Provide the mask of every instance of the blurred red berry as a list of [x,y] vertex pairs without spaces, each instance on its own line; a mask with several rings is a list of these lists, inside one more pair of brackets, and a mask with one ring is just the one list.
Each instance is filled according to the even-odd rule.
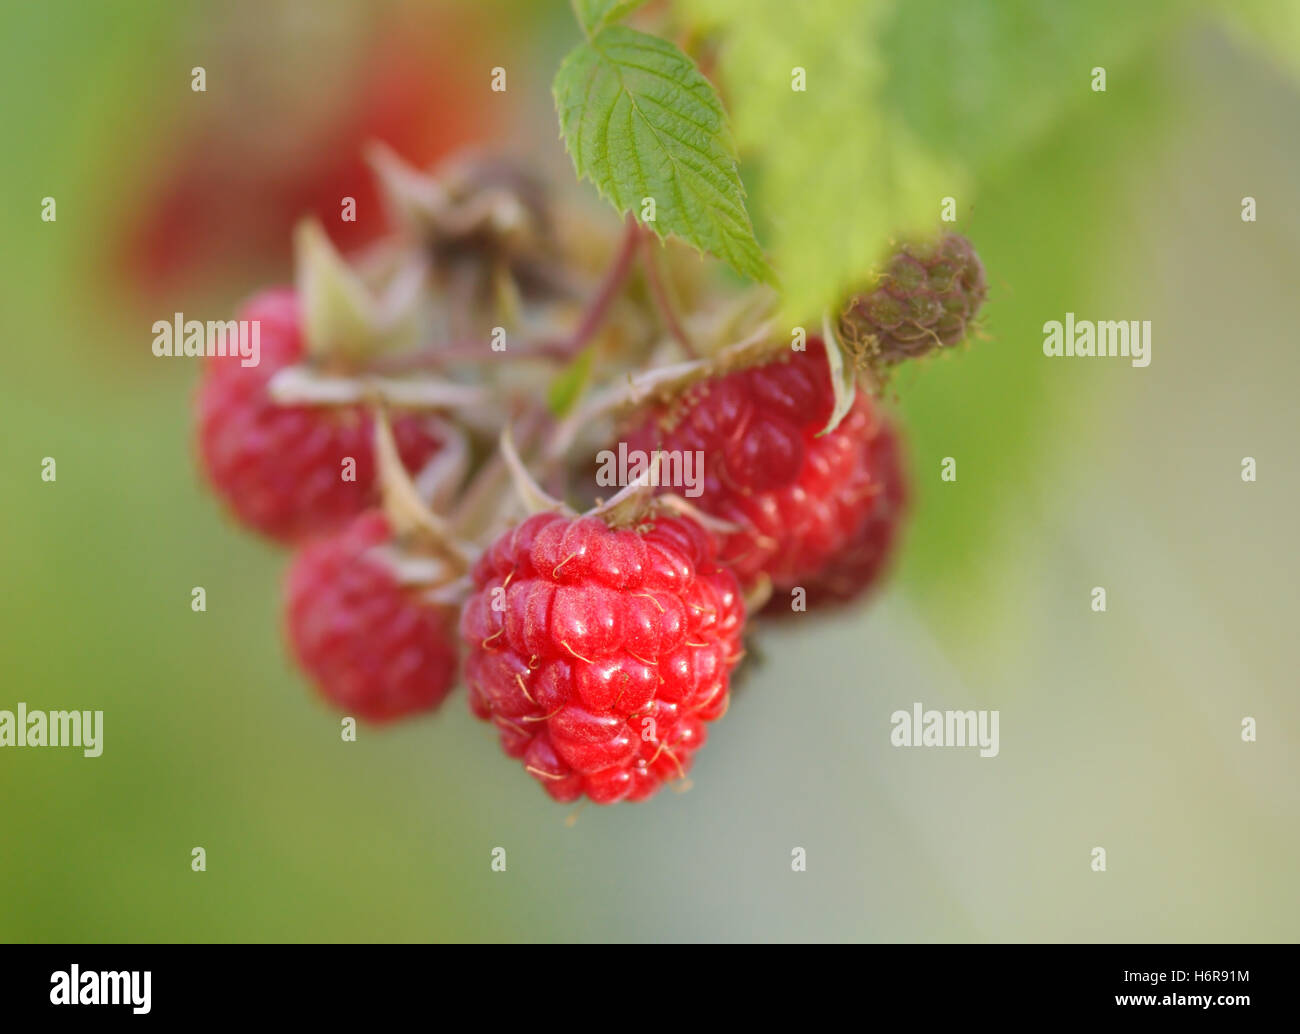
[[[268,393],[268,383],[275,373],[303,357],[297,298],[291,290],[281,289],[259,294],[240,311],[238,319],[260,321],[260,364],[245,368],[237,355],[206,361],[197,396],[198,451],[207,479],[232,512],[244,524],[276,540],[291,543],[339,529],[359,513],[378,503],[377,470],[373,452],[373,420],[362,407],[324,407],[277,404]],[[393,432],[403,464],[414,475],[435,455],[441,444],[429,421],[413,415],[394,419]]]
[[457,648],[454,613],[421,599],[417,589],[401,584],[391,566],[375,551],[390,541],[389,525],[382,514],[373,510],[359,517],[339,535],[313,541],[296,556],[286,578],[285,623],[289,644],[302,669],[311,677],[322,695],[346,714],[378,723],[437,708],[456,682]]
[[[811,337],[806,352],[794,352],[763,365],[740,370],[692,387],[683,398],[649,413],[627,436],[630,447],[647,452],[657,449],[703,454],[703,494],[691,500],[708,514],[741,526],[739,531],[721,536],[718,559],[733,569],[746,587],[765,574],[779,591],[826,577],[866,533],[890,477],[899,475],[893,449],[873,447],[884,426],[869,397],[860,391],[849,413],[829,434],[819,435],[833,411],[834,396],[822,340]],[[893,470],[881,470],[881,463],[894,463]]]
[[[807,610],[820,610],[859,599],[878,585],[892,562],[906,504],[906,490],[901,449],[896,432],[883,420],[877,423],[868,443],[866,465],[872,479],[873,495],[868,514],[852,538],[829,558],[817,573],[803,580],[801,585],[806,594],[804,601]],[[773,595],[762,613],[775,616],[793,612],[787,585],[782,585],[782,592]]]

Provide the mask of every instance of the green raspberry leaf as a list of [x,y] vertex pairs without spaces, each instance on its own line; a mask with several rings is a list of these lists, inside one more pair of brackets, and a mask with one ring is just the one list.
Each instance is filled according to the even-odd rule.
[[572,0],[574,11],[586,34],[591,35],[599,31],[606,26],[623,18],[645,3],[645,0]]
[[672,232],[701,250],[717,256],[742,275],[758,280],[771,280],[771,272],[753,231],[723,105],[712,85],[681,50],[667,41],[618,25],[606,27],[570,52],[559,69],[553,87],[563,136],[579,177],[590,179],[621,213],[635,212],[639,218],[652,198],[656,217],[647,223],[661,238]]

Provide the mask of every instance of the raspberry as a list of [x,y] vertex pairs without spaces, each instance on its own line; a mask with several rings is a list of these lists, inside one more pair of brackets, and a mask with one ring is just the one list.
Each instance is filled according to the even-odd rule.
[[879,286],[872,291],[852,297],[841,314],[840,334],[849,346],[858,345],[885,363],[893,363],[953,345],[964,339],[970,323],[986,298],[987,288],[983,267],[970,242],[962,236],[948,233],[931,245],[905,245],[890,258]]
[[[210,483],[242,522],[276,540],[291,543],[337,530],[377,501],[376,466],[373,458],[371,417],[360,407],[279,406],[269,395],[266,385],[275,373],[303,358],[297,299],[293,291],[270,290],[249,301],[238,318],[260,321],[260,365],[244,368],[238,356],[216,357],[207,362],[197,396],[199,453]],[[440,448],[440,441],[425,421],[410,415],[394,420],[393,431],[404,464],[410,472],[420,470]],[[355,481],[343,479],[345,457],[355,459]]]
[[521,760],[552,798],[567,803],[585,794],[597,803],[645,799],[668,780],[683,776],[706,735],[704,723],[722,716],[728,705],[730,672],[740,657],[744,608],[735,576],[716,563],[713,537],[692,519],[658,517],[636,530],[612,529],[597,517],[533,516],[499,538],[472,571],[475,589],[462,612],[461,633],[468,646],[466,676],[473,713],[496,724],[505,753]]
[[[896,434],[887,423],[881,422],[868,443],[866,464],[872,475],[875,492],[869,513],[851,540],[831,557],[819,572],[801,583],[806,592],[805,603],[808,609],[823,609],[860,598],[876,585],[891,559],[906,501],[906,492],[901,453]],[[792,612],[787,598],[774,595],[763,613],[778,616]]]
[[286,636],[301,667],[314,681],[322,695],[346,713],[378,723],[438,707],[456,681],[457,657],[454,618],[445,610],[421,600],[417,589],[401,584],[391,566],[375,550],[391,540],[388,522],[378,510],[358,516],[341,534],[312,541],[296,556],[286,578]]
[[871,445],[882,425],[866,394],[860,392],[848,414],[831,433],[818,436],[833,411],[834,397],[822,340],[810,337],[807,351],[720,377],[694,387],[676,404],[655,411],[629,435],[630,446],[649,452],[655,448],[703,453],[703,493],[693,501],[711,515],[742,526],[740,531],[723,535],[718,554],[748,588],[765,573],[777,589],[785,589],[819,576],[853,542],[872,513],[880,486]]

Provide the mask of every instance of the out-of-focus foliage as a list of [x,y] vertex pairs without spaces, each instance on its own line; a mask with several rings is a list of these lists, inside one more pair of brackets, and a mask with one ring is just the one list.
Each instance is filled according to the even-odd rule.
[[[1019,154],[1057,124],[1082,112],[1086,106],[1123,96],[1127,67],[1145,47],[1174,30],[1196,6],[1180,0],[1063,0],[1049,4],[1035,0],[911,0],[891,6],[879,45],[888,58],[888,78],[880,99],[934,153],[981,176]],[[1098,66],[1107,70],[1107,94],[1092,92],[1092,70]]]
[[[952,196],[964,214],[987,179],[1054,128],[1106,99],[1090,88],[1093,67],[1106,68],[1111,94],[1124,92],[1124,75],[1145,49],[1204,8],[1177,0],[1063,0],[1051,4],[1033,0],[804,0],[677,0],[682,22],[719,40],[718,72],[742,152],[742,175],[758,189],[752,211],[782,279],[789,320],[805,320],[836,302],[880,260],[892,238],[936,227],[943,197]],[[1232,9],[1237,20],[1258,27],[1294,58],[1300,51],[1300,5],[1263,3]],[[806,90],[793,89],[795,69],[805,70]]]
[[1226,22],[1241,40],[1267,54],[1294,75],[1300,76],[1300,3],[1295,0],[1240,0],[1233,2],[1224,1],[1223,8]]
[[908,128],[881,102],[890,62],[879,41],[888,10],[881,3],[840,0],[793,4],[775,0],[686,0],[682,9],[720,40],[718,71],[742,156],[742,175],[756,187],[755,215],[763,243],[770,249],[782,286],[785,318],[792,323],[817,319],[870,269],[893,233],[923,228],[937,220],[940,197],[959,191],[960,178],[917,143]]

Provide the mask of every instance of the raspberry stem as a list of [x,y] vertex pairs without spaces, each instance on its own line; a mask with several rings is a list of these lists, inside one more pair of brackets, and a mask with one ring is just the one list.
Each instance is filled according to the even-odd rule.
[[600,328],[614,299],[626,282],[631,272],[639,240],[642,234],[641,228],[632,216],[627,216],[623,239],[614,261],[609,269],[601,286],[589,304],[579,324],[562,348],[566,356],[576,355],[591,339]]
[[623,409],[640,405],[657,396],[677,394],[694,383],[746,366],[759,364],[788,345],[774,337],[775,323],[769,320],[764,322],[739,341],[725,347],[709,358],[697,359],[652,369],[614,384],[592,396],[589,401],[564,420],[558,427],[548,451],[550,456],[562,455],[567,450],[582,428],[592,421]]
[[[370,371],[379,374],[397,374],[434,369],[460,364],[468,365],[492,360],[499,354],[486,350],[481,342],[458,341],[444,345],[436,345],[400,355],[380,356],[366,368]],[[567,343],[562,340],[542,340],[518,349],[512,347],[511,354],[516,358],[526,359],[541,358],[564,360],[570,357]]]
[[665,283],[660,272],[655,239],[649,234],[643,236],[643,263],[650,292],[660,316],[667,330],[691,358],[699,358],[698,351],[682,325]]

